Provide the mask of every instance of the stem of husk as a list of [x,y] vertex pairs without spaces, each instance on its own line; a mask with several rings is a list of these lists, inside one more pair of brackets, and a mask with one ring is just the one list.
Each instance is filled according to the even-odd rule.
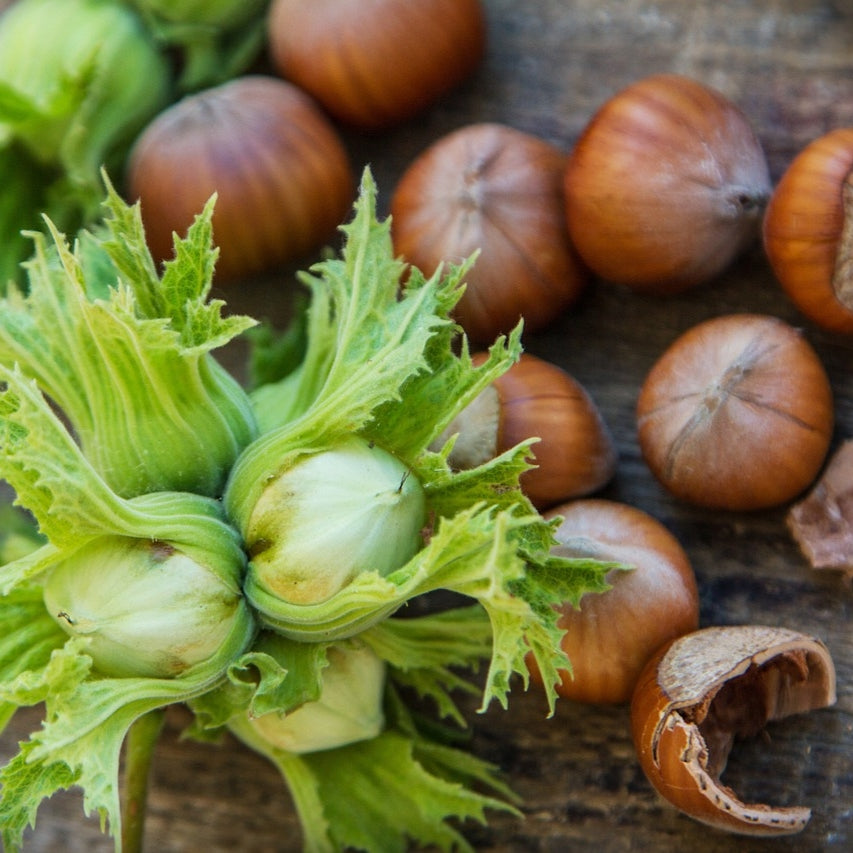
[[129,730],[125,748],[124,799],[122,813],[122,853],[142,853],[148,789],[148,783],[154,750],[163,726],[164,712],[161,708],[146,714],[136,720]]

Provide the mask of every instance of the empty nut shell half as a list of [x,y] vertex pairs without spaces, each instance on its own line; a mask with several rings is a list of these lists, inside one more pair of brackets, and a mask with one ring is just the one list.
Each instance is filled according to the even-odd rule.
[[709,627],[684,636],[664,646],[648,663],[636,686],[631,705],[632,734],[642,768],[653,786],[665,799],[696,820],[733,833],[757,836],[777,836],[801,831],[812,815],[807,807],[775,807],[761,803],[743,803],[734,791],[719,782],[735,738],[758,734],[767,722],[830,705],[836,700],[835,668],[826,646],[817,639],[792,630],[762,626]]

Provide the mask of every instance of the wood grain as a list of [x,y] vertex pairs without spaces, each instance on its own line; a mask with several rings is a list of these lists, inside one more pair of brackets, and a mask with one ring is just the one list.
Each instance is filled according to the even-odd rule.
[[[486,827],[471,826],[467,834],[476,849],[490,853],[533,851],[693,851],[697,853],[848,850],[853,846],[853,595],[838,575],[810,571],[784,529],[784,508],[750,515],[714,513],[679,504],[664,493],[644,466],[636,442],[633,410],[640,383],[658,355],[681,331],[706,318],[729,312],[755,311],[773,314],[800,326],[826,364],[837,400],[836,445],[853,434],[853,342],[821,332],[799,316],[784,297],[757,245],[715,283],[667,300],[641,297],[599,281],[547,331],[526,340],[527,350],[567,368],[591,392],[612,429],[620,454],[617,476],[602,495],[637,505],[666,523],[688,551],[700,584],[702,624],[768,623],[820,635],[829,647],[838,668],[838,702],[834,708],[773,724],[764,737],[737,745],[724,779],[744,797],[812,807],[813,819],[801,836],[769,842],[740,839],[706,829],[661,803],[639,770],[629,738],[626,709],[561,703],[551,720],[538,693],[515,693],[508,708],[470,714],[473,751],[497,763],[524,801],[525,820],[498,816]],[[717,87],[747,111],[764,146],[774,180],[806,142],[834,127],[853,126],[852,4],[801,0],[685,2],[681,0],[486,0],[490,44],[483,67],[471,80],[415,122],[379,136],[346,135],[355,166],[372,165],[384,207],[399,176],[414,156],[439,136],[470,121],[500,121],[538,135],[568,150],[597,106],[622,86],[652,72],[676,70]],[[299,827],[280,779],[272,766],[230,741],[213,748],[179,740],[183,711],[174,708],[155,759],[146,850],[161,853],[288,852],[300,850]],[[113,848],[94,820],[84,820],[78,792],[56,796],[44,806],[26,848],[34,853],[95,853]],[[225,293],[233,308],[283,322],[288,313],[289,276],[252,283]],[[0,742],[3,759],[37,723],[37,714],[27,709],[18,714]]]

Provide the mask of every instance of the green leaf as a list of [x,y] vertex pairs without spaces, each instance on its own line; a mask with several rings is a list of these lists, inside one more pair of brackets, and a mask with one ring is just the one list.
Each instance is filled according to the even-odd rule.
[[[0,19],[0,81],[18,94],[18,103],[0,115],[0,122],[7,122],[7,131],[36,154],[39,159],[66,173],[70,187],[90,201],[97,191],[98,169],[106,163],[110,168],[120,165],[130,144],[144,124],[165,106],[171,95],[171,74],[167,58],[159,51],[135,12],[120,3],[105,3],[98,0],[29,0],[11,5]],[[30,101],[32,108],[24,111],[22,100]]]
[[[465,337],[460,339],[458,328],[447,322],[438,328],[426,343],[424,350],[426,369],[411,374],[400,388],[399,393],[379,406],[363,431],[364,435],[405,460],[417,460],[444,430],[454,417],[478,396],[485,387],[502,374],[521,356],[521,324],[507,338],[501,337],[490,347],[486,361],[478,367],[473,366]],[[445,283],[451,297],[440,310],[443,316],[452,308],[462,292],[462,281],[471,263],[450,268]],[[424,282],[420,273],[413,271],[406,286],[431,288],[430,282]]]
[[303,850],[321,853],[350,849],[384,853],[405,853],[413,842],[426,848],[465,851],[473,850],[455,825],[459,821],[471,820],[485,824],[487,809],[514,811],[510,802],[475,790],[481,784],[503,793],[504,789],[490,766],[461,751],[447,747],[439,748],[418,736],[391,729],[372,739],[336,749],[299,756],[271,747],[246,723],[233,730],[238,737],[277,766],[289,788],[301,820],[304,836]]
[[120,197],[104,172],[107,195],[104,203],[106,233],[101,239],[103,249],[113,262],[118,274],[132,291],[139,316],[151,319],[166,319],[170,321],[170,328],[177,333],[181,349],[190,352],[198,348],[206,352],[222,346],[255,324],[255,320],[243,315],[222,318],[223,300],[209,300],[214,270],[219,251],[213,244],[212,218],[216,199],[214,194],[195,218],[185,237],[174,236],[175,257],[165,263],[162,277],[158,275],[155,263],[147,248],[139,203],[129,206]]
[[11,853],[22,849],[23,835],[27,828],[35,826],[37,813],[42,801],[60,790],[67,790],[77,783],[79,776],[66,763],[58,762],[47,765],[40,762],[32,763],[28,758],[33,749],[33,744],[25,744],[17,755],[10,760],[0,772],[0,782],[2,789],[0,796],[0,839],[3,843],[3,849]]
[[[53,547],[69,547],[103,532],[102,524],[106,518],[114,519],[121,503],[88,462],[35,383],[23,376],[19,369],[10,370],[0,365],[0,461],[0,475],[15,488],[18,501],[29,509],[39,522],[42,533],[49,538]],[[110,520],[108,530],[120,527],[121,521]]]
[[400,283],[406,266],[393,255],[389,221],[376,221],[376,189],[369,171],[365,170],[353,220],[342,228],[347,239],[341,258],[330,258],[315,265],[303,278],[313,295],[307,323],[307,350],[301,365],[277,385],[258,388],[253,396],[260,422],[268,429],[238,460],[229,483],[231,512],[239,518],[251,509],[266,478],[276,473],[289,449],[320,449],[358,431],[409,464],[475,394],[518,357],[518,339],[509,352],[498,344],[488,365],[475,371],[465,350],[458,358],[451,348],[459,330],[448,315],[464,291],[461,281],[467,266],[454,268],[446,277],[438,273],[428,281],[413,270],[405,288]]
[[45,539],[38,531],[37,525],[31,515],[15,507],[10,503],[6,503],[0,496],[0,566],[30,554],[45,544]]
[[35,120],[43,116],[44,112],[34,100],[5,81],[0,80],[0,122],[9,125]]
[[477,693],[480,689],[459,671],[476,673],[482,664],[491,657],[492,629],[485,610],[480,605],[469,605],[416,617],[387,619],[359,635],[391,668],[391,677],[396,683],[413,689],[420,698],[433,700],[440,716],[449,718],[462,727],[466,724],[464,718],[451,694],[455,691]]
[[[265,385],[270,386],[271,393],[275,393],[275,385],[281,380],[291,375],[304,359],[308,343],[307,322],[308,300],[304,293],[298,292],[293,299],[293,316],[284,333],[278,333],[269,322],[264,322],[250,330],[247,336],[250,346],[248,370],[249,376],[249,388],[256,389]],[[286,422],[288,417],[274,418],[271,426]],[[263,404],[259,402],[255,408],[263,408]]]
[[[37,88],[9,68],[0,69],[0,116],[0,126],[4,141],[22,142],[38,160],[48,162],[57,156],[59,141],[74,113],[80,109],[85,99],[87,87],[91,84],[95,68],[94,56],[90,53],[87,57],[81,56],[79,66],[73,74],[63,70],[57,72],[55,79],[39,81],[44,85]],[[11,38],[12,29],[7,21],[0,23],[0,47]],[[43,131],[41,138],[33,132],[38,127]],[[8,52],[4,52],[4,59],[8,60]]]
[[180,0],[176,3],[160,0],[135,0],[134,4],[142,15],[148,28],[168,52],[179,57],[181,72],[179,84],[182,91],[193,91],[232,79],[248,69],[265,44],[267,0]]
[[224,543],[237,548],[237,535],[223,520],[220,502],[204,496],[190,493],[164,492],[146,494],[128,500],[117,495],[91,465],[33,381],[26,379],[19,370],[9,370],[0,365],[0,474],[15,489],[17,501],[32,512],[49,544],[0,569],[0,576],[15,577],[19,565],[36,566],[53,553],[74,550],[95,537],[110,534],[172,541],[187,547],[196,547],[207,538],[212,551],[221,550]]
[[270,632],[262,632],[249,650],[228,667],[227,678],[219,687],[200,696],[190,703],[195,716],[188,733],[199,739],[211,739],[210,732],[225,726],[236,717],[247,714],[256,717],[275,712],[286,713],[308,702],[318,699],[321,691],[321,674],[327,663],[327,644],[296,642]]
[[[424,485],[431,508],[439,515],[450,516],[472,504],[482,502],[535,515],[535,511],[521,489],[519,482],[520,475],[531,467],[531,448],[536,439],[531,439],[518,445],[477,467],[455,471],[447,468],[445,447],[440,454],[426,452],[416,461],[416,472]],[[541,545],[547,545],[551,539],[549,535],[541,535],[541,531],[550,529],[544,523],[537,526]]]
[[[433,699],[440,714],[463,727],[466,723],[451,695],[453,691],[476,693],[480,689],[460,673],[461,669],[475,673],[491,653],[491,626],[484,610],[477,604],[416,617],[387,619],[357,637],[390,666],[394,682],[413,688],[421,698]],[[251,648],[229,667],[227,680],[216,689],[196,698],[191,704],[195,717],[188,733],[201,740],[213,739],[219,729],[236,717],[246,714],[255,717],[274,712],[286,713],[320,697],[322,672],[327,663],[327,650],[331,644],[299,642],[269,631],[261,633]]]
[[[490,348],[488,361],[476,369],[472,364],[466,341],[449,315],[464,292],[464,278],[474,260],[438,271],[427,280],[419,270],[407,267],[394,255],[388,219],[380,222],[376,216],[376,188],[369,170],[365,169],[353,220],[341,228],[346,238],[341,257],[324,259],[300,277],[312,294],[306,320],[298,316],[296,333],[301,325],[307,326],[307,349],[300,365],[279,381],[256,389],[252,395],[261,421],[270,435],[262,437],[241,461],[241,466],[261,466],[257,459],[276,458],[282,448],[326,445],[357,431],[405,461],[412,463],[466,405],[520,356],[520,327]],[[273,348],[267,340],[264,351]]]
[[5,293],[7,282],[14,281],[20,284],[25,279],[21,265],[31,254],[31,239],[24,235],[23,231],[39,229],[42,225],[42,212],[48,204],[48,187],[55,178],[53,171],[38,163],[18,144],[3,144],[0,140],[0,184],[3,188],[0,198],[0,294]]
[[[40,588],[27,586],[18,588],[8,595],[0,597],[0,684],[10,683],[23,672],[40,668],[46,665],[53,650],[62,646],[67,637],[50,617],[45,609]],[[2,700],[0,704],[0,732],[21,703]]]

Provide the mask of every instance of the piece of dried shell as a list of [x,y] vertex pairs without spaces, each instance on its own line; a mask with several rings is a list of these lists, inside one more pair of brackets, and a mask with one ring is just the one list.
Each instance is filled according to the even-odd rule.
[[790,508],[786,518],[788,529],[813,569],[839,570],[845,573],[849,580],[853,580],[853,440],[846,440],[834,453],[817,483],[807,496]]
[[835,669],[828,650],[821,641],[793,630],[763,626],[710,627],[684,636],[664,646],[647,665],[639,679],[632,699],[631,714],[632,734],[640,762],[650,782],[662,796],[694,819],[732,833],[770,837],[802,831],[812,814],[807,807],[776,807],[760,803],[745,803],[720,780],[735,738],[757,734],[766,722],[834,704],[836,697]]

